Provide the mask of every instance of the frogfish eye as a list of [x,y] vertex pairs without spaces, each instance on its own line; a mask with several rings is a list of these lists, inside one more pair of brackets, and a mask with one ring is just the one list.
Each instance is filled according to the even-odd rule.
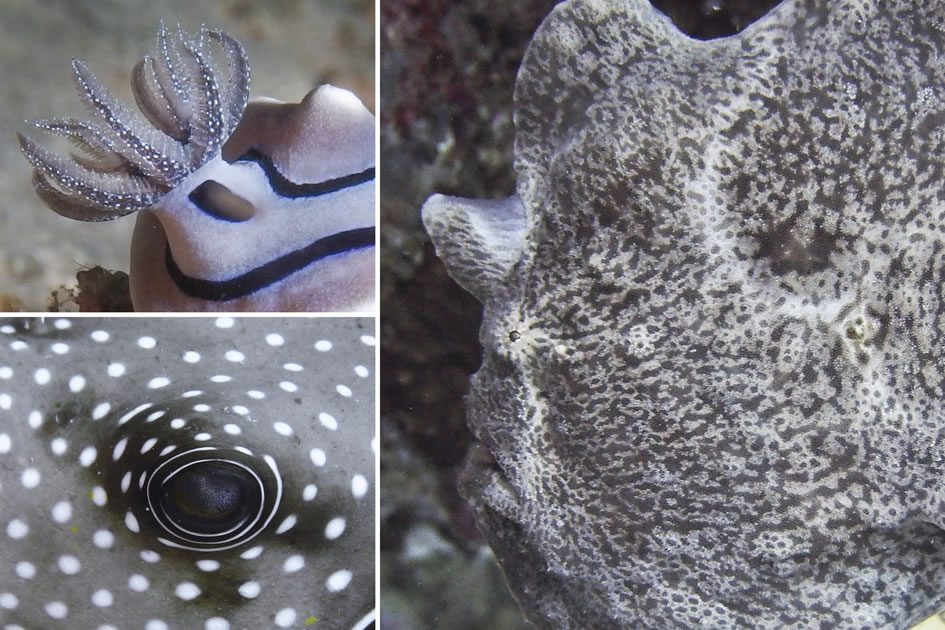
[[160,509],[164,515],[182,530],[198,535],[214,535],[224,534],[245,525],[254,515],[261,504],[262,489],[258,486],[258,478],[246,469],[232,462],[213,460],[198,460],[175,471],[166,478],[161,485]]

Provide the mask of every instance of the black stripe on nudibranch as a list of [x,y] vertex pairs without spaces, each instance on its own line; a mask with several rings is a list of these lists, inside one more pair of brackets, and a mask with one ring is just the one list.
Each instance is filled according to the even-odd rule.
[[360,172],[326,180],[320,182],[299,184],[291,181],[279,172],[271,158],[256,149],[251,149],[233,162],[255,162],[261,167],[270,183],[272,190],[281,196],[291,198],[314,197],[332,193],[368,182],[373,180],[375,176],[375,167],[370,167]]
[[321,238],[304,247],[288,253],[232,279],[218,281],[195,278],[184,273],[175,262],[170,247],[166,249],[165,262],[170,277],[181,292],[190,297],[213,301],[225,301],[247,296],[282,280],[294,273],[317,261],[333,255],[373,246],[375,242],[375,230],[373,226],[344,231]]

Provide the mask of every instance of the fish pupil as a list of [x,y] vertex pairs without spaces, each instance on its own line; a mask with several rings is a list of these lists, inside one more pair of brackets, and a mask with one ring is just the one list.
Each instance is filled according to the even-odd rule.
[[223,462],[199,462],[188,466],[165,481],[160,504],[166,515],[181,528],[198,534],[209,535],[218,534],[243,524],[258,510],[261,498],[258,487],[253,478],[245,469]]

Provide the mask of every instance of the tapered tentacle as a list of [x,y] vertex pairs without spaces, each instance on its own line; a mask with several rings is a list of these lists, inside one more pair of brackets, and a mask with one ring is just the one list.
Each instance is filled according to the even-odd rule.
[[206,34],[223,48],[228,70],[228,80],[222,94],[224,103],[228,103],[228,109],[225,113],[226,117],[226,127],[223,134],[229,137],[242,117],[248,102],[250,79],[250,72],[248,60],[245,50],[234,38],[219,30],[211,30]]

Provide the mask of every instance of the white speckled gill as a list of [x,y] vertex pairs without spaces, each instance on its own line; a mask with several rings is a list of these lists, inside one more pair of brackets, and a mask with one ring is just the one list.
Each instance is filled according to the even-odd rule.
[[75,318],[0,320],[0,628],[7,630],[67,627],[75,630],[301,628],[340,630],[364,629],[374,624],[374,319]]

